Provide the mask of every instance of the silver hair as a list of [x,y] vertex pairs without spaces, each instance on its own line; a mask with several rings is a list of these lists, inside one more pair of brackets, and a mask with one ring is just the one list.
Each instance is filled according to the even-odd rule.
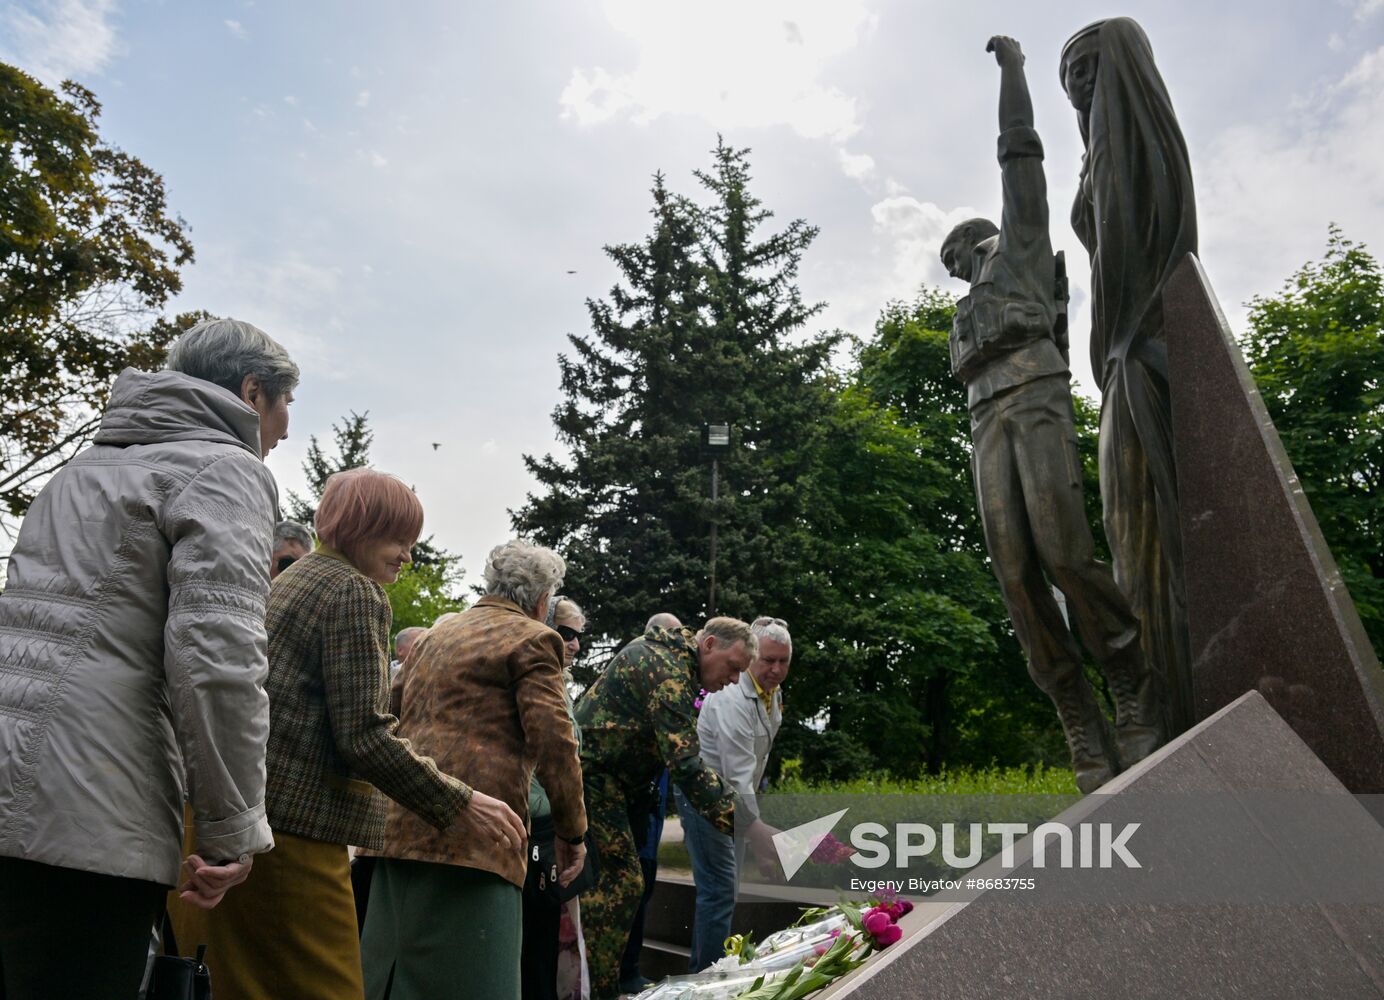
[[552,550],[518,540],[514,540],[493,548],[487,557],[483,575],[487,595],[501,597],[512,601],[526,611],[533,611],[545,597],[550,599],[561,585],[566,569],[565,561]]
[[291,521],[281,521],[275,526],[273,540],[275,550],[282,544],[287,542],[296,543],[311,552],[314,545],[314,537],[312,532],[307,526]]
[[668,612],[662,612],[654,615],[650,618],[646,624],[645,631],[658,627],[668,629],[676,629],[682,627],[681,622],[676,616]]
[[408,648],[426,633],[429,629],[419,626],[410,626],[399,631],[395,637],[394,644],[395,650],[397,654],[401,646]]
[[768,617],[759,617],[752,622],[750,628],[758,640],[767,640],[784,644],[792,650],[792,638],[786,623],[783,619]]
[[261,330],[246,322],[227,318],[209,320],[198,324],[181,335],[168,352],[165,368],[213,383],[240,397],[244,378],[255,375],[272,401],[297,387],[301,371],[285,349]]
[[719,641],[731,646],[738,642],[743,642],[751,661],[758,657],[758,640],[750,625],[738,619],[723,616],[709,619],[695,636],[699,645],[707,635],[716,637]]
[[554,599],[554,606],[551,614],[554,621],[560,619],[566,621],[580,620],[585,623],[586,616],[583,610],[577,602],[571,598],[564,595]]

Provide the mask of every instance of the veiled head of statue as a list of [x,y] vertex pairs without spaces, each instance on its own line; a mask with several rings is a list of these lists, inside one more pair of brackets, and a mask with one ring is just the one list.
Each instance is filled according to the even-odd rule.
[[999,229],[990,220],[982,218],[973,218],[958,224],[943,241],[940,252],[941,260],[950,275],[969,282],[972,278],[972,262],[976,247],[984,240],[997,234]]
[[1106,21],[1098,21],[1080,30],[1069,39],[1062,50],[1059,70],[1061,82],[1074,108],[1081,113],[1089,112],[1093,100],[1099,56],[1100,30]]

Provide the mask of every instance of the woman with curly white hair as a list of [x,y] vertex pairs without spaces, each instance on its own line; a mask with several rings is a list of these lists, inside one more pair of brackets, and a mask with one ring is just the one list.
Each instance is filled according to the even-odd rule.
[[[475,789],[506,802],[527,822],[530,777],[535,770],[550,800],[561,883],[568,883],[583,867],[586,824],[578,750],[563,688],[563,639],[543,622],[567,567],[552,550],[514,540],[490,551],[484,573],[486,595],[469,609],[434,626],[416,647],[404,678],[398,734],[447,773],[464,773]],[[462,819],[441,832],[404,809],[389,807],[384,846],[374,877],[362,943],[366,996],[372,1000],[410,1000],[455,995],[516,998],[520,997],[521,893],[527,868],[525,844],[500,844]]]

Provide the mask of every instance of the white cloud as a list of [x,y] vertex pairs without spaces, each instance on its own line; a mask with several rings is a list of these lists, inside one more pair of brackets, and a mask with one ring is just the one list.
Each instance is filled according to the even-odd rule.
[[374,149],[369,152],[369,161],[374,168],[381,169],[387,166],[388,162],[387,158]]
[[874,174],[876,164],[873,158],[867,154],[853,154],[842,148],[838,148],[838,156],[843,172],[849,177],[856,180],[862,180]]
[[949,280],[939,258],[942,240],[957,224],[979,214],[974,208],[962,207],[946,210],[931,202],[923,202],[908,194],[895,194],[876,203],[870,208],[876,234],[885,241],[885,252],[890,263],[892,292],[888,297],[895,297],[906,293],[921,283],[941,283]]
[[892,300],[910,300],[921,286],[937,286],[959,293],[964,291],[964,284],[952,280],[941,266],[939,252],[943,238],[957,223],[982,213],[967,205],[947,210],[906,193],[898,183],[885,180],[895,191],[870,206],[872,225],[868,244],[851,246],[849,257],[838,256],[832,265],[819,271],[821,283],[813,289],[811,297],[822,297],[830,303],[816,325],[826,329],[837,328],[862,333],[872,328],[883,304]]
[[295,95],[287,95],[282,98],[284,103],[291,107],[297,107],[299,102]]
[[371,97],[371,92],[368,90],[363,90],[358,93],[355,103],[356,107],[360,108],[364,108],[369,105]]
[[115,0],[31,0],[12,4],[0,13],[0,59],[18,66],[49,86],[55,86],[66,79],[86,77],[100,73],[117,52],[117,37],[112,21],[115,13]]
[[240,40],[244,40],[248,39],[248,33],[244,27],[239,21],[232,19],[225,19],[223,23],[232,36]]
[[576,68],[560,98],[563,117],[589,127],[622,116],[642,125],[664,115],[694,115],[721,129],[785,126],[805,137],[843,141],[861,129],[861,110],[857,100],[821,79],[833,60],[854,48],[876,23],[862,0],[765,0],[748,6],[732,0],[712,0],[696,5],[649,4],[638,0],[606,0],[602,8],[611,26],[634,42],[638,59],[628,72],[612,72],[602,67]]
[[1362,22],[1368,19],[1380,11],[1384,9],[1384,0],[1357,0],[1355,5],[1354,18],[1357,22]]
[[311,372],[314,379],[342,380],[355,365],[336,350],[334,340],[348,324],[349,306],[343,305],[351,290],[351,282],[344,282],[341,267],[311,262],[298,251],[267,259],[243,246],[207,240],[200,246],[197,305],[215,313],[243,318],[268,331],[289,350],[304,372]]
[[1238,308],[1249,296],[1271,291],[1307,260],[1319,258],[1324,250],[1328,221],[1340,222],[1347,236],[1370,240],[1384,229],[1384,136],[1384,47],[1366,54],[1337,81],[1293,102],[1281,115],[1228,127],[1209,144],[1208,155],[1192,162],[1197,189],[1202,256],[1232,323],[1244,315]]

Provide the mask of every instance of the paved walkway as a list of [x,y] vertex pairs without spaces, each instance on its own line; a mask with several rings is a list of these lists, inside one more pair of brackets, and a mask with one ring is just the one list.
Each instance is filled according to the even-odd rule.
[[684,836],[680,818],[676,816],[666,816],[661,839],[661,843],[683,843]]

